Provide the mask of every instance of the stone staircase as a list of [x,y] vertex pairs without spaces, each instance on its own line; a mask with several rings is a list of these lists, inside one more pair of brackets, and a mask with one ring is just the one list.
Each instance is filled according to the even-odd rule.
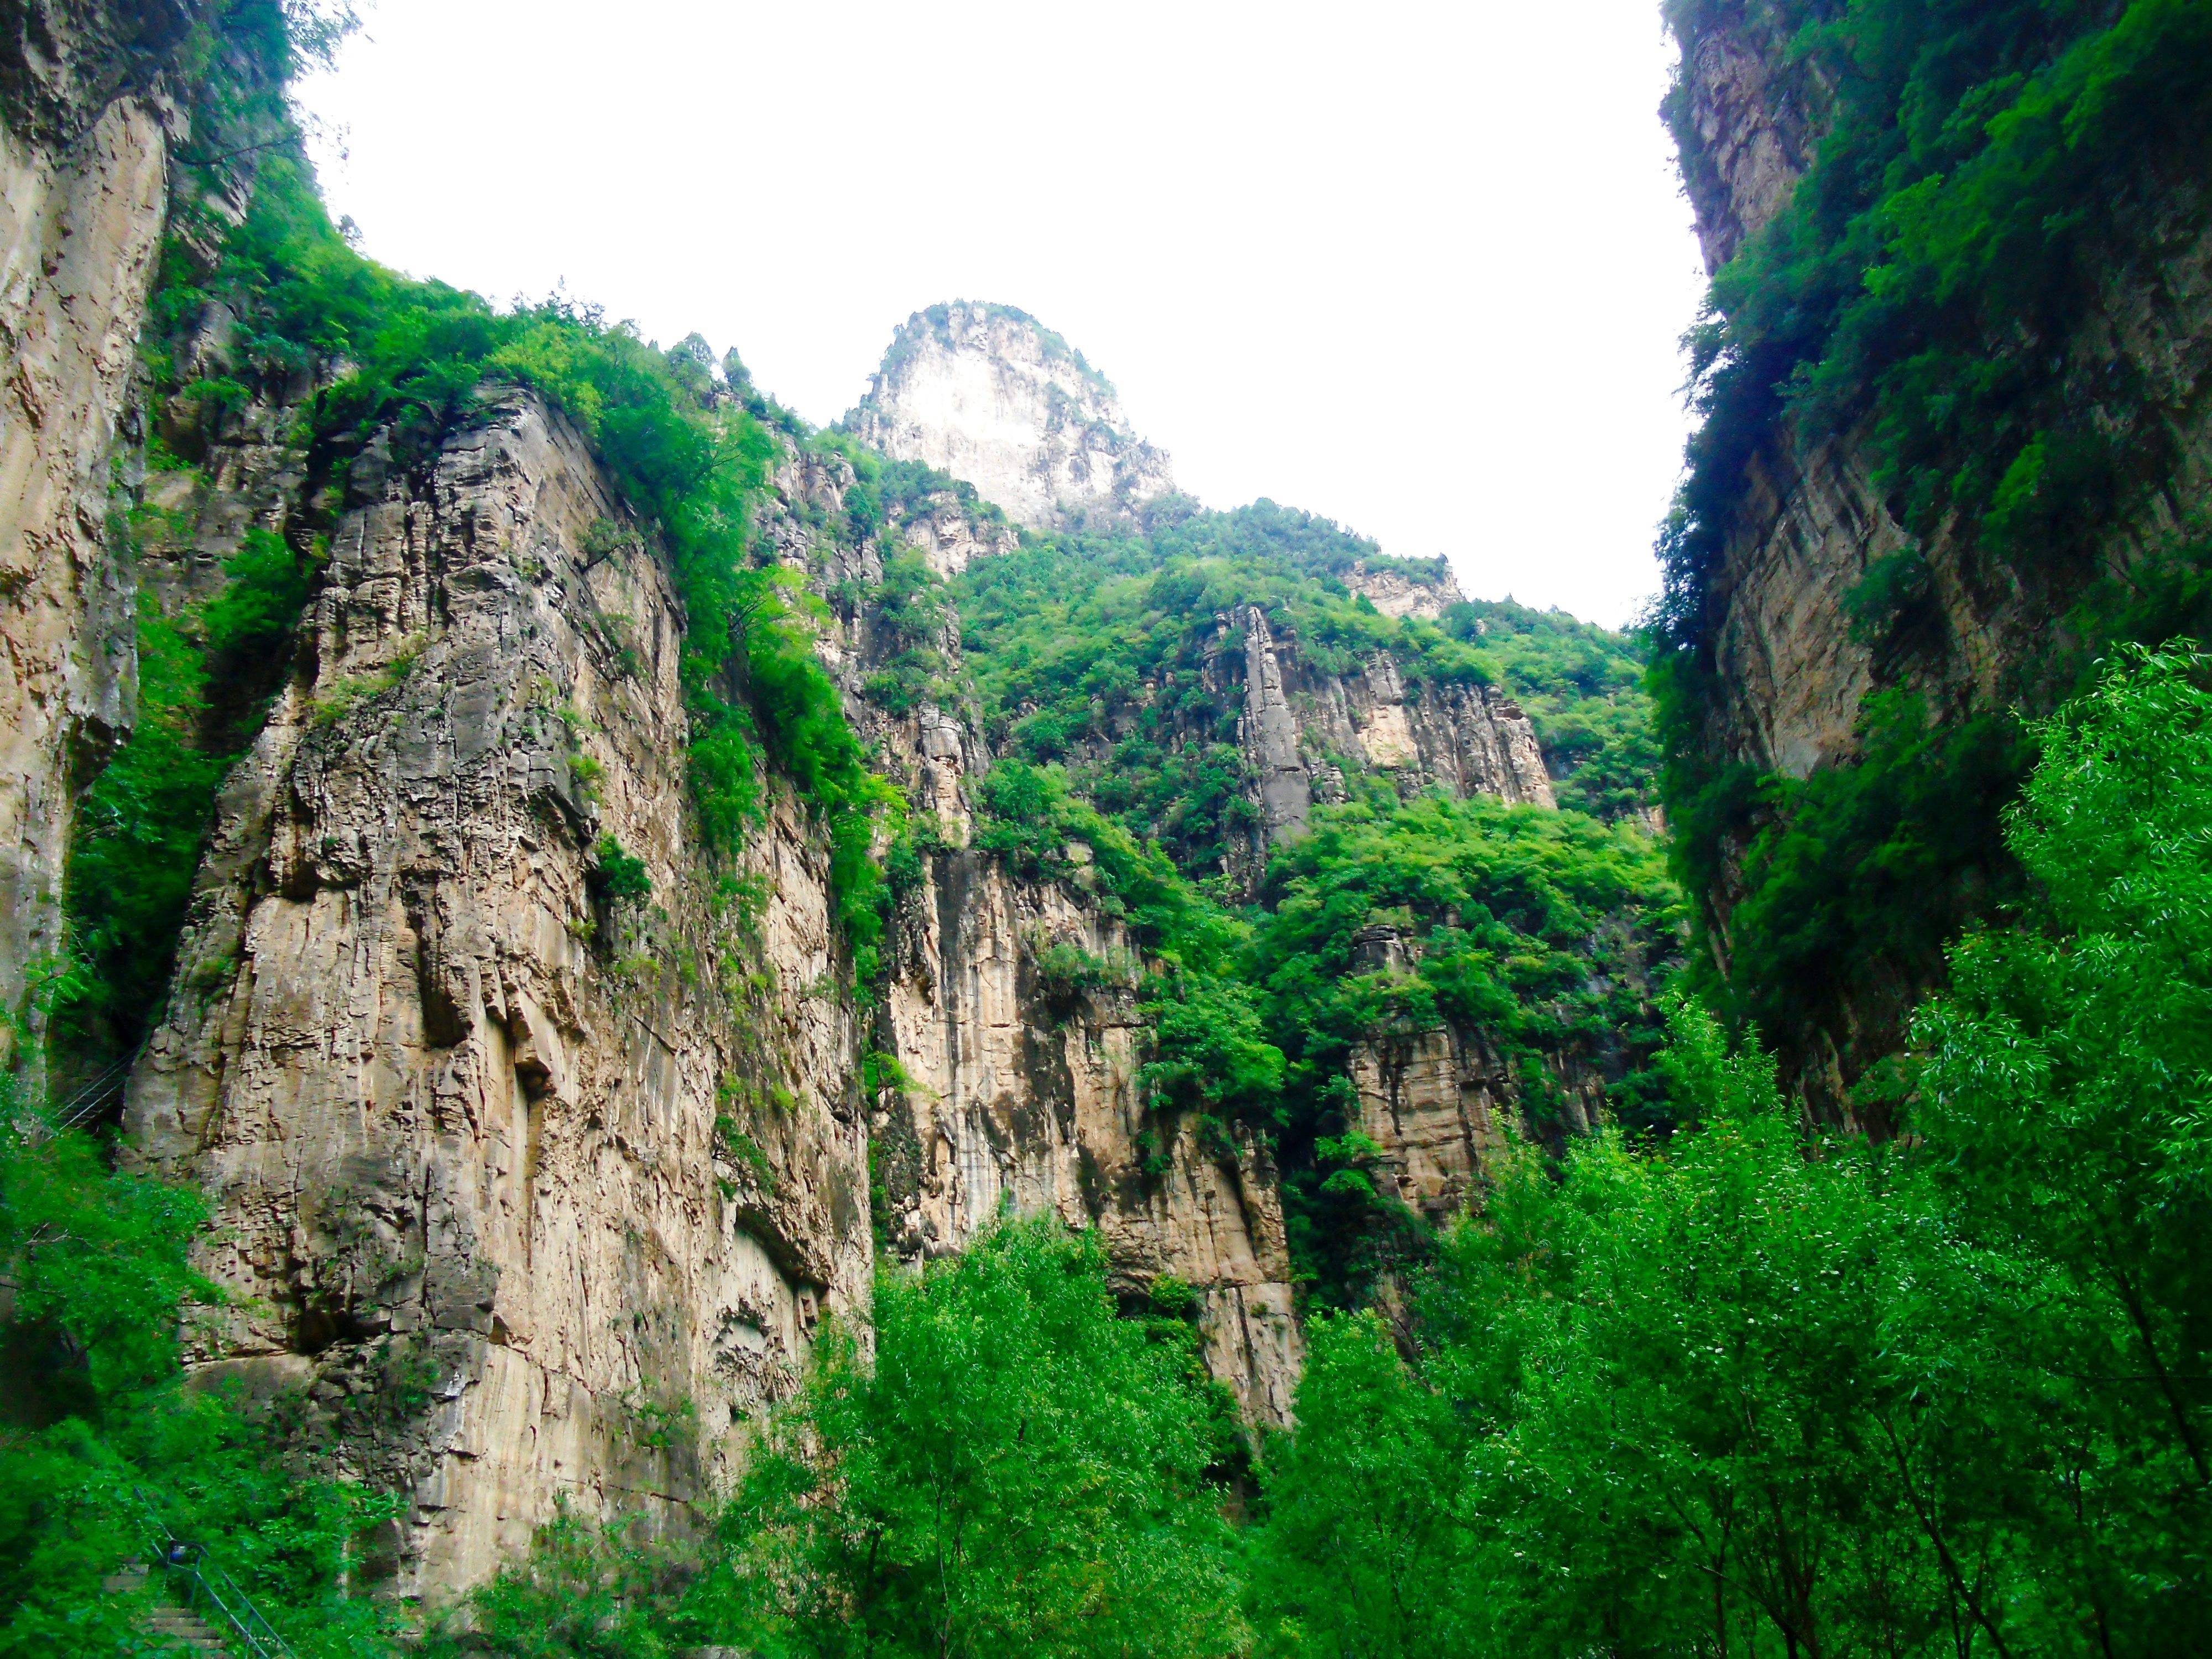
[[149,1610],[141,1628],[171,1649],[180,1647],[189,1653],[222,1656],[227,1659],[230,1650],[211,1626],[195,1613],[179,1607],[158,1606]]
[[[229,1659],[231,1650],[214,1627],[198,1613],[182,1607],[158,1603],[149,1607],[141,1622],[142,1632],[155,1639],[165,1651],[216,1656]],[[149,1571],[144,1563],[137,1563],[103,1580],[103,1589],[111,1594],[128,1594],[144,1589]]]

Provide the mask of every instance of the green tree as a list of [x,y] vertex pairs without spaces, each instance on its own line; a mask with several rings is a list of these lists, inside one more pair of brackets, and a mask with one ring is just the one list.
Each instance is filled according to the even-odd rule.
[[1419,1302],[1417,1361],[1322,1327],[1292,1455],[1278,1462],[1255,1583],[1261,1632],[1286,1652],[1385,1653],[1407,1638],[1368,1587],[1434,1558],[1431,1652],[2154,1655],[2200,1651],[2212,1638],[2212,1522],[2201,1460],[2206,1423],[2205,1136],[2212,1007],[2212,701],[2191,654],[2127,653],[2090,694],[2037,733],[2044,751],[2008,834],[2035,896],[2028,911],[1954,948],[1954,993],[1921,1012],[1919,1044],[1892,1089],[1916,1134],[1883,1145],[1806,1134],[1755,1047],[1735,1052],[1695,1003],[1677,1003],[1658,1066],[1679,1123],[1671,1138],[1640,1147],[1610,1132],[1553,1160],[1523,1146],[1494,1165],[1480,1212],[1445,1237]]
[[1298,1431],[1271,1447],[1264,1491],[1269,1520],[1253,1558],[1253,1598],[1265,1651],[1381,1659],[1449,1654],[1462,1647],[1469,1535],[1456,1515],[1465,1437],[1450,1401],[1402,1363],[1379,1316],[1363,1312],[1322,1316],[1310,1327],[1308,1366],[1297,1395]]
[[1211,1407],[1175,1344],[1114,1311],[1100,1241],[1041,1221],[1000,1224],[956,1257],[911,1271],[884,1264],[875,1291],[872,1356],[857,1330],[830,1330],[800,1398],[769,1425],[720,1532],[726,1553],[694,1592],[691,1613],[700,1639],[748,1644],[763,1656],[1033,1656],[1037,1659],[1229,1655],[1248,1640],[1237,1609],[1231,1536],[1206,1472],[1218,1446]]
[[378,1495],[337,1482],[289,1431],[299,1402],[285,1401],[251,1416],[216,1395],[184,1389],[177,1364],[180,1319],[212,1291],[186,1261],[206,1212],[198,1194],[143,1176],[109,1170],[104,1148],[83,1134],[24,1134],[11,1099],[0,1117],[0,1252],[14,1294],[0,1317],[0,1656],[128,1652],[142,1608],[137,1598],[107,1593],[102,1579],[149,1547],[152,1516],[206,1546],[304,1652],[336,1656],[379,1650],[386,1618],[373,1603],[345,1601],[343,1583],[351,1539],[390,1509]]
[[2040,1509],[2053,1554],[2071,1563],[2102,1626],[2155,1623],[2196,1644],[2209,1640],[2205,1577],[2212,1528],[2212,697],[2203,687],[2206,662],[2185,647],[2156,652],[2119,652],[2093,690],[2039,731],[2045,753],[2009,828],[2010,846],[2036,884],[2032,925],[1974,934],[1951,952],[1954,992],[1922,1012],[1915,1032],[1926,1054],[1917,1121],[1963,1225],[1995,1249],[2051,1263],[2050,1285],[2036,1330],[2067,1439],[2051,1445],[2051,1481],[2069,1501]]

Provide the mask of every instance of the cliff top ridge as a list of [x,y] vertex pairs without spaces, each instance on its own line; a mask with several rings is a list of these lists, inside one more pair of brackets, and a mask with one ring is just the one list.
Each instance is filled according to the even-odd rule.
[[964,300],[935,305],[913,313],[896,331],[866,395],[843,423],[854,435],[894,459],[921,461],[967,482],[1018,523],[1031,528],[1054,529],[1128,516],[1138,506],[1174,490],[1169,458],[1132,430],[1110,381],[1058,333],[1013,306]]

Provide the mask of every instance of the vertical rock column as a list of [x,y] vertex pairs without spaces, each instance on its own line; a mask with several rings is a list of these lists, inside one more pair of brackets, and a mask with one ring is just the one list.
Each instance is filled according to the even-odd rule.
[[1312,802],[1312,775],[1301,752],[1299,725],[1285,693],[1283,669],[1264,615],[1256,606],[1246,606],[1238,619],[1243,627],[1246,649],[1244,747],[1257,779],[1264,839],[1261,860],[1264,866],[1266,848],[1305,834]]
[[106,549],[110,453],[161,235],[166,203],[167,138],[153,108],[136,96],[115,99],[73,140],[48,142],[0,120],[0,337],[9,356],[0,400],[0,993],[13,1005],[33,963],[60,948],[62,871],[79,777],[129,726],[135,695],[135,648],[130,596]]

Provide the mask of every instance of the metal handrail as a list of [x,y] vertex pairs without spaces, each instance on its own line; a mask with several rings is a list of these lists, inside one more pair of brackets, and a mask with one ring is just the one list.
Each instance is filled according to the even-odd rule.
[[158,1538],[158,1561],[173,1584],[180,1573],[185,1580],[185,1606],[196,1609],[201,1601],[215,1611],[252,1659],[298,1659],[293,1650],[269,1623],[228,1573],[207,1556],[204,1547],[177,1538],[139,1489],[132,1491]]
[[70,1130],[96,1114],[118,1091],[127,1086],[130,1072],[138,1056],[137,1051],[112,1064],[55,1112],[57,1131]]
[[19,1128],[34,1142],[75,1129],[92,1120],[128,1085],[131,1073],[149,1044],[143,1042],[107,1066],[61,1104],[48,1106],[43,1113],[33,1112],[19,1121]]

